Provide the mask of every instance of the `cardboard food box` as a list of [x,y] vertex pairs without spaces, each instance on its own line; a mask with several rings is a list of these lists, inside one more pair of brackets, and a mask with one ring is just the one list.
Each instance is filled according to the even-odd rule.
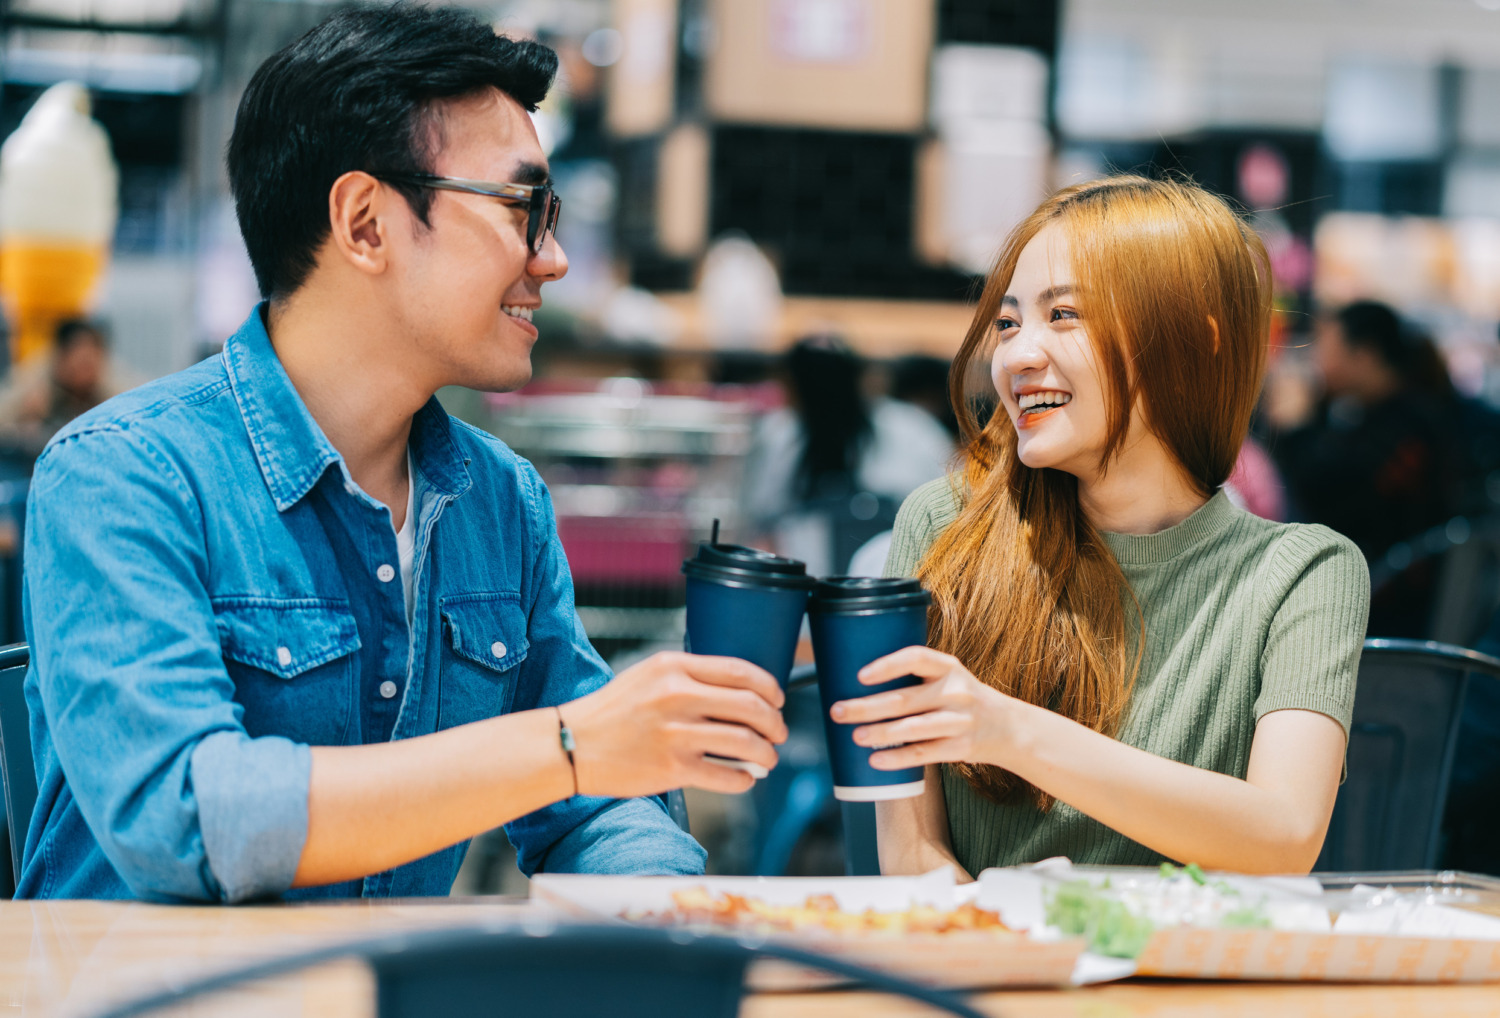
[[[703,877],[618,877],[539,874],[530,884],[533,901],[569,915],[593,920],[655,922],[674,908],[673,892],[703,890],[714,896],[726,894],[752,897],[773,905],[801,905],[813,896],[831,895],[844,913],[899,912],[924,904],[947,911],[973,900],[978,885],[956,886],[951,870],[944,869],[919,877],[813,878]],[[1066,986],[1072,984],[1084,944],[1080,939],[999,931],[964,931],[908,934],[876,933],[839,934],[818,930],[766,934],[785,943],[942,988]],[[781,963],[763,963],[752,969],[748,980],[755,989],[803,989],[840,983],[836,977]],[[1079,978],[1095,978],[1087,971]]]
[[[1179,875],[1164,881],[1157,870],[1124,867],[1074,868],[1058,860],[1023,869],[988,870],[981,874],[977,905],[1000,912],[1008,926],[1056,935],[1050,921],[1059,917],[1051,904],[1058,890],[1085,882],[1147,924],[1138,929],[1143,947],[1134,955],[1136,975],[1209,979],[1418,983],[1500,982],[1500,880],[1461,874],[1371,874],[1299,878],[1252,878],[1226,874]],[[1096,930],[1084,933],[1098,950]]]

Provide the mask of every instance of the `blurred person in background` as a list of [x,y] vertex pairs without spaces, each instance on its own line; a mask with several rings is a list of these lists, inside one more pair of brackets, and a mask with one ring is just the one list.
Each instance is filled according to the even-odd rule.
[[107,338],[102,326],[88,320],[74,319],[60,323],[50,350],[46,354],[14,369],[0,396],[0,453],[28,462],[35,459],[55,433],[78,416],[128,388],[109,356]]
[[263,297],[221,355],[105,403],[61,430],[39,460],[29,493],[24,610],[32,658],[26,682],[40,792],[25,843],[17,897],[238,901],[274,896],[316,898],[448,895],[472,836],[504,824],[524,872],[702,873],[704,850],[670,818],[662,793],[686,786],[743,793],[750,775],[704,759],[709,752],[773,767],[785,731],[775,679],[741,660],[660,654],[612,678],[581,626],[548,492],[534,469],[496,439],[449,416],[434,396],[445,385],[509,392],[529,381],[541,287],[567,273],[547,160],[528,115],[548,91],[557,62],[545,46],[508,39],[462,8],[402,4],[345,8],[260,65],[240,101],[226,160],[240,226]]
[[[1373,564],[1393,546],[1447,520],[1461,510],[1470,469],[1465,451],[1459,404],[1444,363],[1430,339],[1406,325],[1390,306],[1360,300],[1320,319],[1311,351],[1324,387],[1321,394],[1282,394],[1267,401],[1267,423],[1276,429],[1271,448],[1289,490],[1293,519],[1324,524],[1352,539]],[[1435,572],[1430,563],[1420,562],[1374,597],[1369,630],[1377,636],[1423,636],[1427,628]]]
[[910,355],[897,360],[891,367],[890,398],[920,407],[941,423],[955,442],[960,436],[960,428],[949,397],[949,381],[950,361],[930,355]]
[[952,439],[938,420],[919,406],[887,398],[870,398],[865,391],[865,365],[859,357],[833,336],[803,338],[786,353],[783,373],[790,406],[768,413],[759,423],[746,467],[746,509],[753,528],[770,536],[779,553],[806,561],[810,575],[827,575],[845,569],[852,550],[892,524],[898,503],[923,483],[944,475],[955,450]]

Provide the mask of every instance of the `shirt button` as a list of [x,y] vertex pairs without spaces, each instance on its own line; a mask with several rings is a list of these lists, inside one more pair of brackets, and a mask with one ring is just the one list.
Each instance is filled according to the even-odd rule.
[[392,680],[387,680],[382,682],[379,688],[379,692],[382,698],[389,699],[393,698],[397,692],[397,686]]
[[397,571],[388,563],[379,565],[376,571],[377,578],[383,583],[387,583],[394,579]]
[[276,653],[278,662],[282,667],[286,667],[290,665],[292,661],[292,655],[290,650],[287,646],[282,646],[277,649]]
[[496,658],[503,658],[508,650],[502,642],[497,641],[491,644],[491,653]]

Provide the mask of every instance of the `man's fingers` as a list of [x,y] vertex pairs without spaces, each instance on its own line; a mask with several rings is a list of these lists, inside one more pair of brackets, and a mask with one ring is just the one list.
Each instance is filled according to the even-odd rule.
[[687,743],[694,755],[708,754],[755,763],[769,771],[775,767],[779,757],[771,744],[751,730],[738,725],[709,723],[686,727]]
[[758,695],[768,703],[779,710],[784,704],[785,696],[776,679],[763,669],[740,658],[674,653],[663,656],[670,658],[668,663],[679,668],[698,681],[717,686],[746,689]]
[[701,716],[714,721],[721,721],[752,728],[767,740],[778,744],[786,740],[788,733],[782,713],[759,696],[747,690],[709,686],[705,684],[698,687],[701,691],[699,696]]
[[941,678],[952,670],[955,661],[951,657],[922,646],[911,646],[895,652],[866,665],[858,674],[859,681],[868,685],[879,684],[912,675],[927,680]]
[[739,794],[748,791],[754,786],[755,778],[742,770],[705,760],[689,767],[683,786],[724,794]]

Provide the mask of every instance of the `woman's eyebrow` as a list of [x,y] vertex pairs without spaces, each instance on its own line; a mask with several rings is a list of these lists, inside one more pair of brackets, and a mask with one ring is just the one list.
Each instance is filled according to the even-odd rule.
[[1064,284],[1047,288],[1040,293],[1037,300],[1038,305],[1045,305],[1049,304],[1060,297],[1071,295],[1074,291],[1074,287],[1070,284]]
[[1007,294],[1001,298],[1001,306],[1020,310],[1020,302],[1014,295]]

